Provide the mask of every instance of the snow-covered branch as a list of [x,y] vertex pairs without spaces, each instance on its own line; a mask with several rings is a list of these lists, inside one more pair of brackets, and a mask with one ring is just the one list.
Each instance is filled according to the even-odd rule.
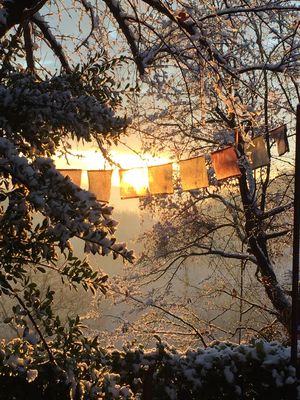
[[240,75],[244,73],[258,70],[260,71],[264,70],[274,72],[281,73],[285,71],[290,65],[289,61],[286,62],[283,60],[280,62],[272,64],[268,63],[263,63],[254,65],[250,65],[242,67],[239,68],[236,72],[236,73]]
[[67,73],[71,73],[71,68],[61,44],[57,41],[55,37],[52,33],[48,24],[39,14],[40,13],[36,13],[32,19],[33,23],[38,26],[38,27],[41,31],[46,42],[60,61],[62,66]]
[[240,14],[255,13],[263,12],[278,11],[299,11],[300,7],[296,5],[284,6],[286,5],[279,4],[282,2],[277,2],[278,4],[275,3],[269,4],[265,6],[255,7],[227,7],[223,9],[218,10],[212,13],[208,14],[203,17],[200,18],[200,22],[204,22],[205,20],[223,16],[228,15]]
[[291,229],[285,229],[287,230],[282,230],[277,232],[269,233],[265,235],[265,239],[268,240],[273,239],[284,236],[291,232]]
[[68,240],[73,237],[77,237],[85,241],[85,251],[94,253],[101,253],[105,255],[112,252],[116,255],[120,255],[130,262],[133,257],[132,251],[128,251],[124,245],[116,243],[114,238],[109,235],[115,231],[116,222],[111,219],[112,208],[96,201],[94,196],[90,193],[77,187],[70,180],[63,177],[56,169],[53,163],[50,159],[38,158],[33,163],[29,163],[25,157],[19,155],[14,143],[5,138],[0,138],[0,170],[11,175],[13,179],[26,187],[29,192],[28,198],[35,208],[45,216],[49,218],[49,223],[48,232],[58,240],[62,249],[66,249]]
[[91,141],[92,137],[98,135],[117,137],[125,123],[125,119],[116,116],[111,108],[105,104],[105,99],[101,101],[87,92],[81,82],[70,76],[60,76],[41,82],[37,81],[31,76],[22,77],[15,79],[13,84],[9,85],[0,84],[0,104],[1,110],[0,127],[6,135],[11,135],[18,144],[27,140],[30,147],[34,146],[40,151],[54,152],[53,141],[60,141],[67,136]]
[[207,249],[207,251],[200,252],[194,251],[190,253],[190,256],[198,256],[213,255],[217,255],[221,256],[225,258],[249,261],[254,262],[252,263],[257,264],[257,262],[256,258],[252,255],[246,253],[236,252],[228,252],[224,250],[212,249]]
[[107,6],[110,10],[116,20],[128,43],[140,74],[140,75],[144,75],[145,71],[144,66],[140,58],[138,46],[136,42],[136,38],[130,27],[126,14],[121,8],[119,1],[111,0],[103,0]]

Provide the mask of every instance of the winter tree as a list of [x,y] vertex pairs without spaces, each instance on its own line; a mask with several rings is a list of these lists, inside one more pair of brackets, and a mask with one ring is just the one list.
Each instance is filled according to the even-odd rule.
[[[238,153],[241,176],[237,179],[218,182],[210,170],[210,187],[184,194],[180,188],[172,196],[155,197],[144,202],[159,221],[146,237],[147,249],[141,260],[145,282],[153,283],[164,277],[161,286],[163,291],[154,290],[158,313],[163,309],[167,312],[167,326],[173,321],[186,324],[187,331],[199,338],[201,332],[211,338],[218,329],[215,318],[209,320],[201,313],[203,290],[195,283],[192,298],[188,295],[181,304],[180,297],[166,301],[173,280],[184,281],[185,265],[190,260],[201,271],[201,263],[209,264],[211,271],[217,271],[214,288],[208,291],[210,299],[222,292],[230,300],[224,308],[221,301],[221,315],[226,315],[229,308],[243,317],[230,332],[231,337],[242,331],[264,335],[282,325],[287,333],[291,328],[291,298],[282,278],[282,271],[290,269],[291,259],[282,257],[290,254],[293,174],[292,153],[279,158],[272,129],[287,123],[291,148],[295,131],[295,111],[299,98],[298,76],[299,72],[299,5],[291,1],[253,2],[196,2],[164,1],[106,2],[107,6],[117,21],[120,34],[115,41],[126,39],[143,81],[140,85],[141,97],[132,99],[132,111],[137,110],[134,126],[144,140],[144,150],[159,154],[167,151],[174,161],[205,155],[229,145],[234,145]],[[257,169],[252,169],[245,149],[253,144],[253,139],[261,134],[264,139],[270,164]],[[154,330],[160,317],[151,315],[149,324]],[[252,320],[258,317],[261,321],[255,325]],[[242,292],[240,286],[240,279],[244,280]],[[175,320],[179,314],[183,320]],[[234,268],[240,272],[233,274]]]
[[[115,114],[121,100],[114,77],[113,68],[118,61],[107,57],[104,49],[98,46],[96,51],[96,41],[91,38],[93,32],[78,31],[78,36],[59,33],[58,28],[67,29],[68,19],[78,23],[87,15],[93,30],[96,19],[92,6],[83,0],[75,9],[71,1],[61,12],[58,2],[34,1],[1,1],[0,16],[0,99],[0,217],[1,221],[0,236],[0,291],[1,299],[9,297],[12,308],[4,322],[12,324],[24,340],[17,339],[6,346],[1,344],[1,375],[10,374],[17,371],[27,375],[27,381],[50,379],[52,384],[68,377],[68,390],[73,387],[76,392],[76,380],[80,371],[78,354],[83,354],[97,345],[97,338],[93,341],[84,337],[79,319],[69,317],[65,323],[54,313],[52,308],[56,287],[48,286],[43,292],[40,286],[41,275],[51,271],[57,275],[67,287],[84,289],[93,293],[107,291],[107,275],[100,269],[92,268],[87,259],[80,259],[74,254],[70,240],[76,238],[83,242],[85,253],[119,256],[131,263],[133,255],[124,244],[118,244],[114,236],[117,223],[112,219],[112,206],[97,201],[94,195],[82,189],[60,174],[52,160],[57,152],[68,155],[74,142],[96,142],[104,155],[111,142],[115,144],[129,121],[121,114]],[[36,369],[43,357],[43,367]],[[12,393],[13,383],[6,393]],[[46,46],[50,49],[51,53],[47,53]],[[48,386],[41,383],[41,388]]]
[[[292,137],[294,132],[295,106],[299,99],[297,79],[299,58],[298,21],[299,6],[292,1],[252,2],[192,2],[146,0],[89,2],[24,0],[20,1],[2,0],[0,12],[1,60],[0,84],[1,124],[1,295],[10,297],[14,302],[12,318],[21,329],[26,342],[18,341],[11,344],[6,355],[7,368],[14,368],[28,353],[27,363],[45,356],[58,374],[63,373],[71,383],[74,375],[89,381],[101,363],[97,342],[82,337],[78,319],[70,319],[65,327],[51,310],[54,292],[50,287],[43,298],[34,277],[48,269],[54,270],[72,286],[82,285],[86,289],[106,291],[107,276],[100,272],[94,272],[86,260],[78,260],[73,254],[69,239],[76,237],[84,242],[86,252],[109,254],[132,261],[132,253],[114,239],[115,222],[111,218],[111,209],[58,173],[51,159],[58,148],[69,151],[69,140],[96,141],[105,154],[107,144],[117,141],[127,121],[112,111],[120,102],[114,83],[111,57],[122,52],[123,43],[127,43],[124,55],[130,67],[128,74],[139,84],[142,97],[128,96],[127,108],[132,105],[135,129],[145,138],[145,150],[158,152],[169,149],[174,161],[211,152],[229,144],[236,145],[240,161],[241,176],[238,180],[220,184],[212,177],[210,188],[183,194],[178,190],[173,197],[155,197],[150,205],[160,216],[160,223],[153,228],[153,245],[146,256],[146,277],[152,280],[167,273],[171,280],[178,275],[184,260],[211,256],[211,264],[220,259],[243,261],[243,270],[265,290],[270,303],[264,304],[225,287],[216,288],[249,306],[268,312],[289,331],[290,327],[291,302],[278,277],[276,261],[285,243],[289,243],[293,177],[288,158],[275,158],[270,130],[286,122]],[[172,322],[183,324],[206,344],[206,335],[211,338],[212,321],[207,325],[188,305],[195,300],[186,298],[186,304],[167,305],[150,298],[146,303],[135,296],[135,300],[168,314]],[[244,153],[244,143],[251,144],[254,136],[264,135],[271,164],[256,171],[251,169]],[[47,67],[46,46],[59,63]],[[97,351],[88,373],[85,356]],[[80,30],[73,32],[67,24],[78,20]],[[28,379],[34,379],[36,371],[29,368]],[[66,259],[62,265],[56,261],[60,253]],[[123,291],[125,297],[130,298],[130,291]],[[131,74],[135,63],[137,75]],[[74,391],[81,390],[75,382]]]

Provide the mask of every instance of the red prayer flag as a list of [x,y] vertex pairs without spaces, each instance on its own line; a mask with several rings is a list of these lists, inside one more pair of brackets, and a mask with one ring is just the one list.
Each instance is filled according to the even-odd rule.
[[241,175],[240,169],[238,165],[238,158],[234,147],[227,147],[227,148],[211,153],[212,164],[215,171],[216,179],[220,180],[232,177],[236,177]]

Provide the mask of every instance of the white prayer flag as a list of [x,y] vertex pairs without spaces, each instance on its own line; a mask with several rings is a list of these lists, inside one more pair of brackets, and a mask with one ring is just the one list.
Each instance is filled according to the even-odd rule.
[[269,131],[271,137],[276,140],[277,146],[278,155],[281,156],[285,154],[287,152],[289,152],[289,145],[287,135],[287,125],[285,124]]
[[172,177],[173,173],[172,163],[162,165],[149,167],[148,169],[149,181],[149,190],[151,194],[164,194],[173,193],[173,181]]
[[207,170],[205,162],[205,156],[201,156],[185,160],[179,162],[181,182],[182,188],[184,190],[190,190],[207,187],[209,185],[208,178]]
[[109,202],[111,191],[111,182],[112,170],[88,170],[89,190],[91,192],[95,194],[97,200],[105,202]]
[[245,154],[248,156],[250,164],[252,168],[253,169],[255,169],[265,166],[269,165],[270,161],[269,156],[267,151],[265,139],[261,135],[251,139],[253,140],[249,143],[245,144]]
[[81,176],[82,170],[74,169],[60,169],[59,171],[62,175],[66,177],[68,176],[72,182],[78,186],[80,186],[81,182]]

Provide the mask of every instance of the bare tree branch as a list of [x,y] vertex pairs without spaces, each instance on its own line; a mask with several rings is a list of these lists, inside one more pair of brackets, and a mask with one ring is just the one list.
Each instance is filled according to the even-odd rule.
[[248,13],[270,12],[271,11],[299,11],[300,7],[296,6],[284,6],[279,4],[279,2],[278,1],[278,5],[274,4],[269,5],[260,7],[229,7],[222,10],[219,10],[214,13],[206,15],[206,16],[200,18],[201,23],[202,22],[208,19],[210,19],[226,15],[230,15]]
[[52,35],[50,28],[46,22],[36,13],[34,17],[33,16],[32,21],[36,24],[43,34],[46,42],[53,51],[54,53],[59,59],[63,68],[64,68],[67,73],[71,73],[71,68],[68,62],[64,52],[61,44],[57,42],[56,38]]
[[121,30],[126,38],[131,50],[133,56],[140,74],[140,75],[144,75],[145,69],[140,57],[138,48],[136,44],[136,39],[130,27],[127,19],[120,6],[119,2],[114,1],[110,0],[103,0],[106,4],[109,9],[118,23]]
[[30,72],[33,73],[35,69],[35,66],[33,52],[32,32],[32,26],[30,21],[26,21],[23,28],[24,32],[24,38],[26,57],[27,67]]
[[286,204],[272,209],[268,211],[266,211],[262,214],[260,218],[263,220],[267,219],[287,210],[293,207],[293,202],[290,202]]

